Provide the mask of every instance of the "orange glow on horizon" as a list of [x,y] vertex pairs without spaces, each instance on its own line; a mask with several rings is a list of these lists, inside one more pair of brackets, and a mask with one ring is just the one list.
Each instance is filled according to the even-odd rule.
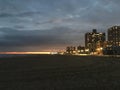
[[0,54],[51,54],[51,52],[0,52]]
[[51,52],[26,52],[26,54],[51,54]]

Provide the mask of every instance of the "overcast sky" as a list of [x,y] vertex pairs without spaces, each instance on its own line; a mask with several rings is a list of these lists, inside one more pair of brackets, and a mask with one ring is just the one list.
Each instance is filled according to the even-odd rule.
[[85,32],[89,32],[93,30],[92,29],[96,28],[100,32],[106,32],[108,28],[114,25],[119,25],[120,23],[120,0],[0,0],[0,51],[43,51],[59,49],[63,49],[67,46],[70,45],[74,45],[76,46],[80,44],[84,45],[84,36]]

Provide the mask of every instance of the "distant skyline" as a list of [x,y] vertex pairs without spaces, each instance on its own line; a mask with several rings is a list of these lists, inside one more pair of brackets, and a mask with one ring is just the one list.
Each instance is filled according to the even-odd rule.
[[0,0],[0,51],[42,51],[59,50],[64,49],[66,46],[71,45],[80,45],[78,44],[84,45],[84,34],[87,32],[91,32],[92,30],[93,29],[97,29],[99,33],[100,32],[104,32],[106,33],[108,28],[115,25],[120,25],[120,19],[119,21],[120,15],[120,9],[119,11],[120,0]]

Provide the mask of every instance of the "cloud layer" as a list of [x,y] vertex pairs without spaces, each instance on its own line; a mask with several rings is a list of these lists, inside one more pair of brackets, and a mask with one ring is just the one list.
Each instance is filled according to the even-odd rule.
[[80,44],[84,45],[84,33],[89,31],[93,29],[94,28],[98,29],[101,31],[107,31],[107,28],[111,27],[113,25],[119,25],[120,21],[119,19],[120,13],[119,7],[120,1],[118,0],[28,0],[0,0],[0,47],[1,51],[29,51],[34,50],[32,51],[39,50],[46,50],[52,48],[62,48],[68,45],[76,45]]
[[[74,45],[78,44],[79,46],[80,40],[81,42],[80,38],[82,34],[82,32],[79,32],[77,29],[74,33],[73,30],[68,28],[62,27],[57,28],[59,27],[55,28],[54,28],[51,30],[22,30],[23,31],[7,28],[1,28],[0,31],[1,36],[0,37],[0,41],[1,45],[0,46],[0,50],[5,51],[7,50],[8,51],[37,51],[41,50],[46,51],[51,48],[52,49],[58,49],[58,47],[64,48],[64,46],[70,45]],[[79,41],[78,39],[79,37]]]

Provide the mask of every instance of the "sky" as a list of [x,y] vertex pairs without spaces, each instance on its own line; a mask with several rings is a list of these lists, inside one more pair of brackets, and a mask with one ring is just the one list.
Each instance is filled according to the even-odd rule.
[[86,32],[90,32],[93,30],[91,29],[96,29],[100,32],[107,32],[108,28],[115,25],[119,25],[120,21],[120,9],[119,11],[120,0],[0,0],[0,51],[48,51],[61,50],[65,49],[66,46],[69,46],[74,45],[72,46],[84,45],[84,35]]

